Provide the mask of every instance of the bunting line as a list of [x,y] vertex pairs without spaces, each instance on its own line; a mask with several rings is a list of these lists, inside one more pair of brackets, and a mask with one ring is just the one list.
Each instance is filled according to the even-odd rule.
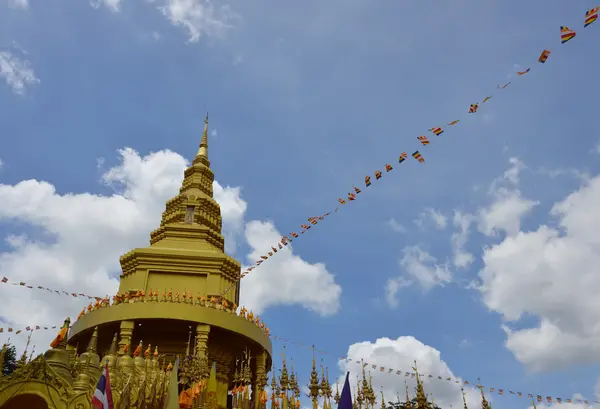
[[[240,280],[271,257],[277,252],[277,247],[281,248],[291,241],[288,236],[283,236],[281,242],[271,247],[272,251],[263,256],[245,271],[240,274]],[[345,205],[356,200],[362,190],[353,184],[351,191],[344,197],[339,197],[337,200],[339,205]],[[585,12],[585,17],[583,22],[584,28],[595,22],[598,18],[600,7],[595,7]],[[576,37],[576,32],[565,26],[560,26],[560,39],[562,45]],[[487,95],[481,103],[477,102],[470,105],[467,112],[469,114],[476,114],[479,110],[480,106],[489,101],[493,95]],[[538,63],[545,64],[549,58],[551,51],[544,48],[537,60]],[[418,149],[410,155],[419,163],[424,165],[425,159],[422,153]],[[441,136],[446,130],[439,125],[428,129],[435,136]],[[431,141],[425,136],[421,135],[416,137],[423,147],[429,146]],[[318,218],[312,217],[307,220],[312,224],[316,225],[318,221],[332,213],[329,212]],[[373,183],[371,175],[366,175],[364,181],[365,188],[370,187]],[[399,164],[404,163],[408,156],[407,151],[400,153],[398,160]],[[531,72],[531,68],[527,68],[521,71],[514,73],[519,76],[523,76]],[[375,170],[374,174],[375,180],[381,179],[384,174],[381,170]],[[389,162],[384,165],[385,173],[390,173],[394,168]],[[502,85],[497,85],[497,90],[504,90],[512,83],[510,81]],[[453,126],[460,123],[461,119],[454,119],[445,126]],[[306,224],[301,225],[302,230],[300,234],[303,234],[312,227]],[[289,234],[296,239],[300,236],[294,232]],[[233,287],[233,284],[221,295],[222,296]],[[334,210],[337,212],[338,208]]]
[[[530,393],[525,393],[511,389],[501,388],[486,386],[457,378],[448,377],[424,372],[426,373],[419,373],[419,377],[435,380],[444,381],[466,386],[472,385],[480,389],[489,389],[489,393],[505,396],[512,395],[522,398],[525,396],[532,399],[536,398],[538,403],[546,402],[550,404],[556,403],[560,404],[565,403],[580,403],[588,405],[600,404],[600,401],[594,400],[565,398],[546,396]],[[363,359],[355,359],[345,356],[340,356],[337,361],[343,361],[347,363],[360,365],[364,368],[368,367],[373,370],[377,370],[382,374],[415,378],[417,374],[410,365],[406,370],[382,366],[368,362]],[[35,325],[19,329],[12,327],[0,327],[0,334],[4,333],[17,335],[22,334],[33,334],[34,331],[49,330],[54,330],[59,328],[59,326],[43,326]],[[286,345],[291,344],[301,349],[309,349],[321,355],[333,356],[326,351],[318,349],[314,346],[298,342],[273,334],[267,334],[275,342],[280,341]]]
[[39,286],[35,286],[23,281],[18,281],[20,282],[9,280],[8,277],[3,276],[0,280],[0,284],[4,284],[23,287],[29,289],[35,289],[42,290],[64,296],[70,296],[74,298],[81,298],[94,299],[97,301],[99,301],[106,297],[93,296],[83,293],[68,292],[64,290],[59,290],[46,287],[38,285]]
[[[500,396],[506,396],[505,391],[520,398],[526,396],[532,399],[536,398],[539,404],[545,401],[549,404],[556,403],[582,403],[587,405],[600,404],[600,401],[592,400],[555,397],[549,396],[543,396],[538,394],[526,393],[503,388],[489,387],[480,384],[472,383],[475,387],[483,390],[489,388],[489,392],[493,394],[496,393]],[[338,360],[361,365],[366,368],[368,366],[372,369],[388,375],[394,375],[415,378],[416,374],[411,366],[407,372],[400,369],[386,367],[360,360],[344,357],[342,357]],[[464,381],[450,377],[444,377],[428,373],[419,373],[419,377],[425,377],[444,381],[453,382],[460,385],[471,385],[471,383],[467,380]]]

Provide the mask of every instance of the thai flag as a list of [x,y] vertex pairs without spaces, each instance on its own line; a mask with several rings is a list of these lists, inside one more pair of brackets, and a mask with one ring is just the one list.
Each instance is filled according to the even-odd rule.
[[106,364],[95,391],[91,402],[93,409],[114,409],[108,369],[108,364]]

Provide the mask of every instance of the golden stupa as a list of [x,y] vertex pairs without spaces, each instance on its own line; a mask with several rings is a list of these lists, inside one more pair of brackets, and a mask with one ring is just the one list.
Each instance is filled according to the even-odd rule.
[[[98,299],[81,312],[73,324],[67,319],[48,352],[28,361],[25,352],[16,370],[9,376],[0,375],[0,409],[91,409],[91,399],[104,367],[108,365],[115,409],[172,409],[169,395],[178,394],[174,407],[207,408],[211,409],[231,407],[232,395],[240,395],[236,406],[242,409],[264,405],[264,390],[271,365],[272,347],[268,329],[259,317],[243,308],[238,310],[241,263],[225,254],[220,207],[213,197],[214,176],[208,157],[208,115],[199,149],[190,167],[185,170],[183,182],[178,195],[168,201],[159,227],[150,234],[150,246],[131,250],[120,259],[122,269],[118,294],[111,298]],[[168,389],[174,365],[178,367],[178,389]],[[202,393],[213,387],[215,394]],[[213,378],[209,376],[214,365],[216,370]]]

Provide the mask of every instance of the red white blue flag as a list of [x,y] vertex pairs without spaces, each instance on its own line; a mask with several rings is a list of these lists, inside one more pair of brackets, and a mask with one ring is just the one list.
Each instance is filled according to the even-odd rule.
[[114,409],[108,369],[108,364],[106,364],[95,391],[91,402],[93,409]]

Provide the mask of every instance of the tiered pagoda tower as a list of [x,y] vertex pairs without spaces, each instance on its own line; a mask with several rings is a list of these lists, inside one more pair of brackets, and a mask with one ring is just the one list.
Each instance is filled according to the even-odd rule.
[[243,307],[238,311],[241,264],[225,253],[220,207],[213,197],[214,176],[208,157],[208,115],[199,149],[190,167],[185,170],[183,182],[178,195],[168,201],[159,227],[150,234],[150,246],[132,250],[120,258],[122,270],[118,294],[112,298],[98,299],[83,310],[70,328],[68,320],[48,351],[17,370],[13,376],[0,378],[0,408],[27,407],[32,409],[67,408],[88,409],[103,366],[108,362],[117,408],[163,408],[167,385],[176,357],[180,357],[179,374],[180,391],[188,389],[193,409],[202,407],[197,389],[205,389],[212,365],[216,364],[216,398],[219,409],[228,407],[228,392],[240,381],[233,378],[238,369],[244,369],[244,385],[252,386],[253,396],[246,396],[246,402],[254,401],[256,409],[260,408],[260,395],[266,383],[266,375],[270,369],[272,348],[268,329],[261,320]]

